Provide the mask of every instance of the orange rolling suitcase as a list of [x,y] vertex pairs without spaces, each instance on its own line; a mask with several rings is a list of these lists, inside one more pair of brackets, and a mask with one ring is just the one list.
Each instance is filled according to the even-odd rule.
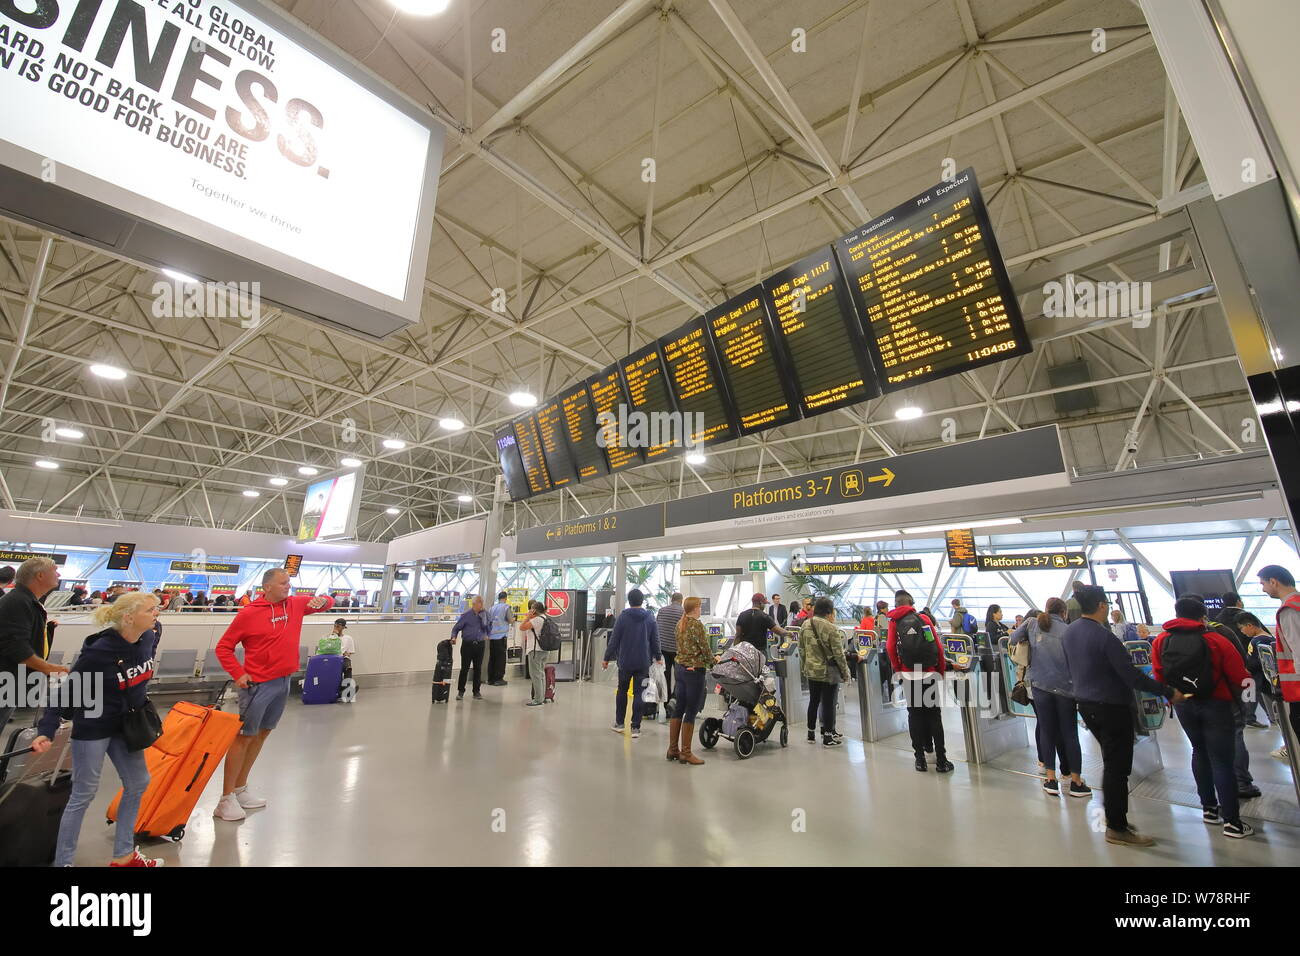
[[[143,798],[135,826],[136,835],[178,840],[183,837],[186,825],[205,787],[239,732],[241,721],[237,715],[183,701],[174,704],[164,720],[162,736],[146,751],[146,761],[151,779]],[[107,811],[108,822],[114,822],[122,794],[120,790]]]

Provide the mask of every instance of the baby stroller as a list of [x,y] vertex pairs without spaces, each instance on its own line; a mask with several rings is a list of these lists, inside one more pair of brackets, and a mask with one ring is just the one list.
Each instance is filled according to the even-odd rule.
[[712,680],[728,708],[722,717],[708,717],[701,724],[700,741],[704,748],[711,749],[717,744],[719,737],[725,737],[733,742],[737,756],[742,759],[750,757],[758,743],[767,740],[776,726],[780,725],[780,745],[785,748],[788,744],[788,728],[787,719],[776,698],[774,677],[768,674],[764,654],[748,642],[740,642],[724,652],[722,659],[712,670]]

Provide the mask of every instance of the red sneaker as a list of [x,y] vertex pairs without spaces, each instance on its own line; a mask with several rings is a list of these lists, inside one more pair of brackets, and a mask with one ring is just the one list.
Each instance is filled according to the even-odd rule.
[[163,867],[164,861],[160,859],[144,857],[136,848],[133,853],[130,859],[123,863],[111,862],[109,867]]

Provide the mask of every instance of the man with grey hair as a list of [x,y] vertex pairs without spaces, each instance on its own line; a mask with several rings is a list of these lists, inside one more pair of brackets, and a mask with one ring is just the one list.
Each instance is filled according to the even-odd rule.
[[[333,599],[327,596],[291,596],[291,579],[283,567],[268,569],[262,578],[263,593],[235,615],[215,648],[216,657],[237,686],[242,728],[225,759],[223,795],[214,815],[224,821],[244,820],[247,810],[267,806],[267,799],[247,789],[248,777],[267,737],[278,724],[289,694],[291,675],[297,671],[299,660],[298,650],[304,616],[333,607]],[[246,653],[242,662],[235,656],[235,646],[242,644]]]
[[[15,574],[15,586],[0,598],[0,674],[13,674],[15,686],[25,686],[25,681],[20,678],[20,668],[45,674],[68,674],[68,668],[48,663],[44,658],[47,614],[40,600],[59,585],[59,575],[55,562],[47,557],[33,557],[22,563]],[[0,727],[7,721],[16,702],[0,700]]]

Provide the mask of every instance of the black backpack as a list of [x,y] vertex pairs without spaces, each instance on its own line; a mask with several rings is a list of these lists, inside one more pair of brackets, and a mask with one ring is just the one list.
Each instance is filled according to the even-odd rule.
[[1165,683],[1189,696],[1204,700],[1211,699],[1216,682],[1212,655],[1208,640],[1202,633],[1185,630],[1168,631],[1160,648],[1160,662],[1163,679]]
[[449,638],[439,642],[436,649],[437,658],[437,662],[451,665],[453,658],[452,644]]
[[541,629],[537,634],[537,644],[543,651],[554,651],[560,649],[561,641],[557,625],[548,617],[543,622]]
[[916,612],[911,612],[901,617],[895,622],[897,651],[904,668],[909,670],[919,666],[924,669],[937,667],[939,651],[938,643],[933,631]]

